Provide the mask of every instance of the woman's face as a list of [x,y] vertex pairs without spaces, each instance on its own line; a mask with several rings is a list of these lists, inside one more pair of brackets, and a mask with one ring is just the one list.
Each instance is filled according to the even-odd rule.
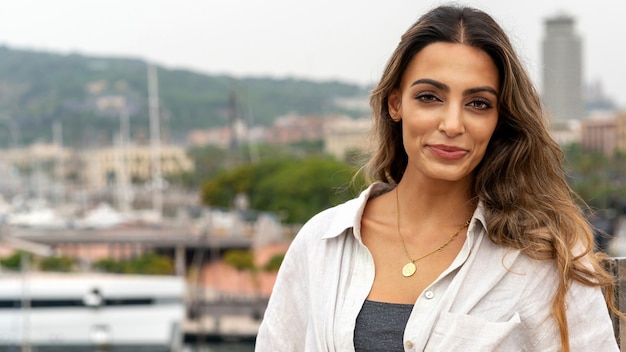
[[392,92],[388,100],[388,108],[393,119],[397,121],[402,120],[402,134],[404,147],[408,156],[408,163],[404,177],[422,177],[441,180],[470,182],[472,172],[483,158],[486,148],[498,122],[499,73],[497,68],[487,53],[479,49],[461,44],[438,42],[424,47],[412,60],[403,74],[400,87]]

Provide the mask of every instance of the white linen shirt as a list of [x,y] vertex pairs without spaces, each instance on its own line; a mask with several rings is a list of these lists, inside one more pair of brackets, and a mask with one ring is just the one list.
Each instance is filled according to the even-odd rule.
[[[520,251],[495,245],[486,234],[483,208],[480,203],[473,215],[464,245],[452,264],[430,285],[425,289],[415,303],[404,332],[404,351],[561,351],[560,337],[557,325],[551,314],[551,304],[558,280],[554,262],[533,260]],[[285,256],[256,339],[255,352],[332,351],[354,351],[353,337],[356,319],[374,281],[374,263],[370,252],[362,242],[360,232],[362,214],[369,198],[391,190],[393,186],[382,183],[374,183],[357,198],[319,213],[305,224],[292,243]],[[618,351],[606,305],[600,289],[573,282],[567,298],[567,314],[571,351]]]

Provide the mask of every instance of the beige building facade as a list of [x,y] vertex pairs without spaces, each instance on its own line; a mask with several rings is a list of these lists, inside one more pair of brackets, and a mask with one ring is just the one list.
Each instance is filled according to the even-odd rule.
[[[130,146],[125,148],[113,147],[96,149],[85,151],[81,155],[84,165],[84,174],[86,183],[92,186],[99,187],[105,186],[118,181],[128,182],[149,180],[152,176],[153,165],[152,158],[152,148],[148,145],[143,146]],[[171,145],[161,145],[160,150],[160,166],[162,176],[192,171],[194,167],[193,162],[182,147]]]
[[616,148],[621,152],[626,152],[626,110],[620,112],[615,115],[616,140]]
[[[149,180],[152,175],[152,150],[149,145],[129,146],[125,148],[115,147],[107,147],[76,152],[70,149],[61,147],[55,144],[34,144],[24,148],[0,150],[0,157],[3,163],[17,166],[24,170],[42,168],[47,164],[52,168],[40,172],[54,173],[55,178],[66,178],[69,173],[76,173],[77,181],[87,186],[101,187],[109,184],[125,173],[127,181],[138,180]],[[194,164],[182,147],[171,145],[161,145],[160,150],[160,160],[161,174],[165,176],[194,170]]]
[[372,122],[370,118],[352,119],[348,117],[344,117],[332,120],[327,120],[324,127],[324,148],[326,153],[334,156],[339,159],[344,159],[350,151],[357,151],[363,153],[367,153],[371,152],[372,148],[369,137],[372,127]]
[[10,163],[17,166],[23,166],[27,164],[31,164],[37,162],[42,162],[56,160],[68,160],[73,153],[70,149],[64,148],[56,144],[36,143],[23,148],[16,148],[0,150],[0,156],[3,162]]
[[581,144],[584,150],[600,152],[607,156],[611,156],[615,152],[617,145],[616,120],[612,118],[608,119],[587,120],[582,122],[581,135]]

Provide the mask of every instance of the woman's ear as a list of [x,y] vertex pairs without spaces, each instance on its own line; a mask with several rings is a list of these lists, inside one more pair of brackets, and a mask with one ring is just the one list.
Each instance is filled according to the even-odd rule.
[[393,121],[397,122],[400,121],[402,117],[400,112],[401,104],[401,99],[400,92],[397,90],[393,90],[395,91],[392,91],[387,100],[389,113]]

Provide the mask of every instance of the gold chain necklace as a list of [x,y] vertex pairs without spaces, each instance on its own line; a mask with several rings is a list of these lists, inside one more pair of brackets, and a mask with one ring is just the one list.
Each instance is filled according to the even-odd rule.
[[398,188],[397,185],[395,189],[396,197],[396,203],[397,225],[397,231],[400,238],[405,252],[410,261],[402,267],[402,275],[405,277],[411,277],[415,273],[417,268],[414,262],[416,262],[433,254],[440,251],[444,248],[457,237],[462,230],[470,224],[471,218],[466,221],[447,241],[440,246],[434,250],[422,256],[415,259],[412,259],[400,230],[399,198],[398,193]]

